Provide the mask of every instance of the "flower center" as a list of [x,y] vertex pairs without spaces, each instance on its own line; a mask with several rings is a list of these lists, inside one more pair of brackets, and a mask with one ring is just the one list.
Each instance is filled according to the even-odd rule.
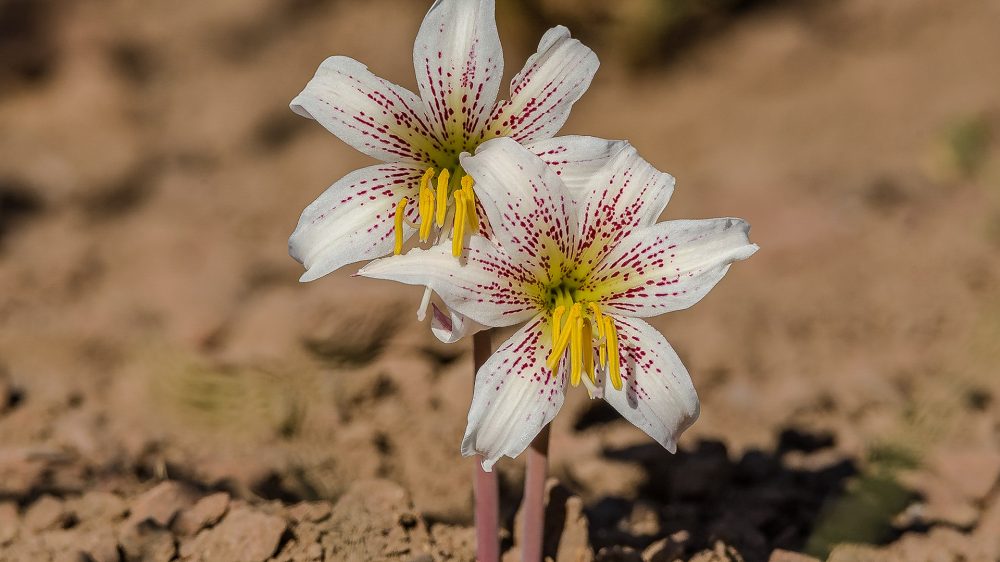
[[[419,221],[411,226],[418,229],[420,243],[428,241],[434,228],[443,231],[447,222],[451,220],[452,240],[452,254],[456,257],[461,256],[466,232],[475,233],[479,231],[479,223],[472,177],[463,174],[457,183],[458,173],[453,177],[449,169],[444,168],[438,174],[432,166],[426,170],[420,181],[418,200],[419,210]],[[395,214],[395,239],[394,254],[400,254],[403,246],[403,225],[405,220],[406,208],[410,201],[408,197],[402,197],[397,204]],[[431,187],[436,175],[436,190]],[[453,205],[454,213],[449,212]]]
[[568,351],[570,366],[570,381],[573,386],[577,386],[581,380],[582,373],[586,372],[592,383],[596,384],[594,360],[594,351],[596,347],[600,367],[610,378],[615,390],[621,390],[622,382],[620,371],[619,342],[617,330],[611,316],[602,314],[599,304],[579,299],[574,289],[564,285],[559,285],[550,291],[550,305],[552,312],[552,351],[547,360],[547,365],[553,374]]

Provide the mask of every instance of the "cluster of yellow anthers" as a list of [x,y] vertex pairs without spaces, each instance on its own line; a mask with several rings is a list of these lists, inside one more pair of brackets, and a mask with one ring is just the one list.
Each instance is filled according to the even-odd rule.
[[[451,174],[448,169],[442,169],[437,177],[436,190],[432,190],[430,186],[435,174],[435,168],[428,168],[421,179],[419,190],[419,223],[409,225],[419,229],[419,242],[428,242],[432,228],[436,224],[440,229],[444,226],[447,216]],[[455,257],[461,256],[467,226],[473,234],[479,231],[479,220],[476,208],[476,201],[473,189],[473,180],[471,176],[463,175],[460,181],[460,186],[451,193],[455,206],[452,230],[452,252]],[[404,240],[403,230],[406,208],[410,199],[404,196],[396,205],[395,220],[395,239],[394,254],[401,254]]]
[[593,348],[597,347],[601,368],[607,372],[615,389],[621,391],[622,383],[620,372],[619,342],[618,333],[612,318],[601,313],[600,307],[597,303],[576,301],[571,291],[564,288],[555,289],[555,307],[552,312],[553,348],[546,365],[554,373],[568,346],[570,362],[570,381],[574,387],[580,383],[582,373],[586,372],[592,383],[596,383],[594,371]]

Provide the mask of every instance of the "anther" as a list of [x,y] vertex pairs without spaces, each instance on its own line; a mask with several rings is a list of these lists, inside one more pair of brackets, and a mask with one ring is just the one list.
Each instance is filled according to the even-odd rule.
[[[583,364],[583,350],[584,346],[583,335],[583,329],[584,319],[578,316],[568,329],[572,330],[570,349],[571,373],[571,384],[576,387],[580,383]],[[573,305],[576,307],[580,305]]]
[[476,207],[476,200],[473,188],[474,181],[471,176],[465,175],[461,181],[462,190],[465,195],[465,200],[468,207],[468,211],[467,215],[470,227],[472,232],[479,232],[479,224],[478,213]]
[[553,329],[552,333],[553,345],[559,340],[561,327],[561,320],[564,313],[565,315],[566,307],[563,305],[558,305],[553,311],[553,324],[552,322]]
[[395,227],[394,231],[395,237],[394,254],[398,255],[401,253],[403,245],[403,224],[407,205],[410,200],[406,197],[402,197],[397,204],[395,212]]
[[549,369],[554,371],[558,365],[561,358],[569,343],[570,337],[573,332],[572,327],[580,313],[580,305],[574,304],[570,310],[569,314],[566,320],[565,328],[560,331],[559,338],[555,344],[551,353],[547,360],[547,365]]
[[598,347],[599,361],[601,368],[607,368],[607,343],[606,339],[604,318],[597,303],[590,303],[589,306],[594,316],[597,333],[599,341]]
[[453,225],[452,246],[452,253],[454,257],[461,257],[464,240],[464,235],[466,207],[464,204],[464,194],[460,191],[455,191],[454,196],[456,207],[456,212]]
[[613,387],[617,390],[621,390],[623,385],[620,370],[619,340],[616,328],[611,317],[605,317],[605,332],[607,340],[608,354],[608,368],[609,374]]
[[583,321],[581,339],[583,344],[581,351],[583,355],[583,369],[587,374],[591,382],[596,384],[596,379],[594,370],[593,351],[593,336],[592,327],[590,321],[585,319]]
[[447,208],[448,192],[450,173],[447,168],[440,171],[437,181],[437,195],[436,222],[438,227],[443,227],[445,222]]
[[419,236],[421,242],[426,242],[430,236],[435,210],[435,203],[434,194],[430,187],[430,183],[435,173],[435,169],[432,167],[427,169],[421,179],[419,188],[420,218],[420,227]]

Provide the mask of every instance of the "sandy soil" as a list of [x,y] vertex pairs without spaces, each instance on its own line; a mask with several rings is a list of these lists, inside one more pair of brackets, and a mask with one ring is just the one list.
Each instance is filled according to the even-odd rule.
[[[340,273],[307,285],[298,284],[299,266],[286,256],[286,239],[303,207],[338,177],[368,161],[285,107],[326,55],[356,56],[382,75],[413,88],[409,51],[424,1],[224,0],[188,5],[168,1],[4,0],[0,10],[0,560],[286,560],[472,560],[470,462],[457,452],[471,393],[470,343],[443,346],[412,318],[420,292]],[[702,415],[672,457],[605,407],[574,391],[554,425],[547,551],[556,561],[802,561],[811,555],[835,561],[1000,560],[1000,212],[1000,75],[997,71],[999,4],[993,0],[758,3],[671,47],[669,64],[625,67],[637,46],[581,11],[580,34],[592,39],[605,64],[565,131],[628,139],[680,182],[666,218],[740,216],[749,219],[762,252],[737,266],[703,303],[655,322],[686,361],[702,398]],[[540,34],[513,5],[504,5],[499,20],[512,75]],[[516,560],[515,522],[522,466],[500,462],[507,559]],[[560,15],[560,2],[543,2],[540,13]]]

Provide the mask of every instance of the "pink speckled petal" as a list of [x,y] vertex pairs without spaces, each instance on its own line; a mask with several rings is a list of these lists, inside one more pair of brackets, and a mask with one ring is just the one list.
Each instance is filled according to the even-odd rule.
[[[409,196],[413,201],[422,173],[421,169],[399,164],[383,164],[354,171],[331,186],[304,210],[294,231],[289,240],[289,254],[307,268],[300,281],[312,281],[350,263],[377,258],[390,253],[394,243],[395,206],[402,197]],[[412,222],[417,219],[418,209],[416,205],[408,205],[407,216]],[[404,223],[404,234],[407,239],[415,231]]]
[[597,263],[625,237],[640,227],[654,224],[665,207],[673,191],[675,180],[670,174],[659,171],[640,156],[634,147],[625,142],[600,168],[591,174],[582,196],[577,199],[579,252],[581,261]]
[[482,325],[447,307],[442,311],[437,305],[432,303],[431,328],[433,334],[443,343],[454,343],[466,336],[472,335],[486,328]]
[[348,57],[335,56],[326,59],[300,94],[292,100],[290,107],[295,113],[315,120],[343,141],[369,156],[387,162],[428,163],[442,148],[426,122],[420,100],[415,94],[374,75],[362,64]]
[[482,128],[496,100],[503,72],[503,56],[496,25],[494,0],[437,0],[424,18],[415,41],[413,59],[419,92],[425,106],[427,118],[441,134],[442,141],[452,147],[461,150],[480,138]]
[[564,371],[552,376],[545,364],[546,357],[550,350],[551,332],[549,317],[544,313],[534,317],[503,344],[478,371],[464,439],[462,445],[462,454],[468,456],[479,454],[483,456],[483,468],[488,471],[501,456],[515,457],[524,451],[541,429],[555,417],[562,405],[566,386],[566,377]]
[[575,241],[576,219],[571,198],[565,186],[553,170],[543,161],[511,138],[496,138],[481,145],[475,156],[462,155],[461,166],[475,179],[475,191],[492,229],[493,239],[513,260],[532,272],[539,282],[546,283],[561,276],[560,271],[569,266]]
[[672,453],[676,451],[677,440],[683,431],[695,422],[699,414],[699,400],[689,374],[677,355],[662,335],[645,321],[614,316],[619,338],[623,389],[617,390],[613,387],[609,377],[605,377],[603,393],[604,399],[634,425],[643,431]]
[[554,136],[568,119],[573,104],[581,98],[588,88],[599,66],[598,58],[594,52],[579,41],[571,37],[568,28],[557,26],[547,31],[540,41],[537,52],[528,59],[524,67],[511,81],[509,100],[498,103],[486,128],[488,136],[511,136],[522,143]]
[[638,230],[621,241],[618,245],[594,270],[582,290],[592,299],[623,316],[634,317],[647,317],[687,308],[699,301],[724,277],[732,262],[749,258],[759,247],[749,242],[749,225],[741,219],[720,218],[718,219],[668,221]]
[[391,280],[407,284],[424,286],[433,290],[448,307],[480,324],[492,327],[510,326],[530,319],[541,307],[540,289],[531,274],[482,236],[472,236],[468,243],[464,263],[451,254],[451,244],[440,244],[427,250],[416,248],[403,255],[389,257],[374,261],[360,270],[359,275],[373,278]]
[[623,150],[631,148],[627,141],[619,140],[608,140],[595,137],[570,135],[524,143],[525,147],[545,161],[548,166],[553,169],[567,187],[574,201],[578,204],[586,198],[590,188],[592,178]]

